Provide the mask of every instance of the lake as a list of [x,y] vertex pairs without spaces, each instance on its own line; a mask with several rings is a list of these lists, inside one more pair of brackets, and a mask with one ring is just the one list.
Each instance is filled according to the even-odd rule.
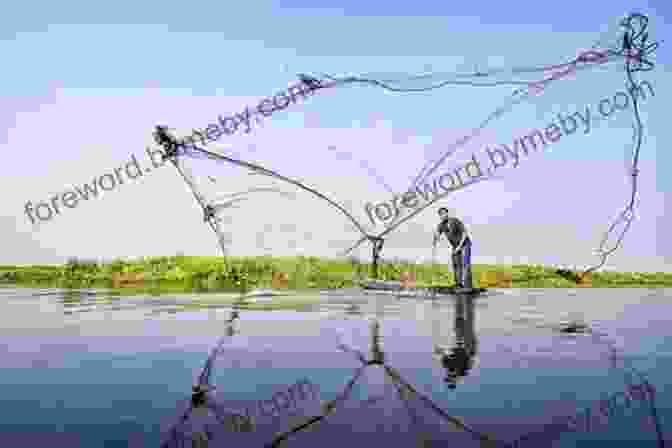
[[[474,298],[444,296],[433,299],[367,293],[357,290],[313,292],[314,300],[293,310],[264,311],[212,300],[201,308],[184,307],[204,294],[123,297],[101,290],[28,289],[0,287],[0,434],[3,446],[133,447],[166,446],[272,446],[273,438],[332,408],[329,416],[290,435],[281,446],[298,447],[394,446],[479,447],[481,438],[493,441],[493,446],[624,447],[659,447],[668,436],[672,419],[672,325],[672,289],[502,289]],[[210,356],[211,362],[208,384],[215,387],[190,411],[192,389]],[[585,323],[591,332],[563,333],[569,322]],[[611,396],[610,409],[599,411]],[[356,351],[369,361],[365,368]],[[200,438],[200,445],[185,441]]]

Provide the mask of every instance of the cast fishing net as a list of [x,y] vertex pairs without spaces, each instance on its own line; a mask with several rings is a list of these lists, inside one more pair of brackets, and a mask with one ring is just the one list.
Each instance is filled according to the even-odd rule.
[[[265,209],[272,206],[273,222],[284,216],[291,217],[291,222],[277,224],[276,241],[269,242],[267,236],[274,234],[262,214],[246,216],[242,210],[234,211],[246,224],[246,236],[240,235],[235,239],[256,238],[256,246],[263,252],[284,251],[296,255],[298,242],[314,238],[322,241],[341,255],[347,255],[367,241],[374,247],[399,227],[451,193],[497,176],[490,173],[471,178],[459,187],[435,194],[418,207],[401,208],[382,230],[374,228],[370,212],[362,198],[336,199],[332,193],[343,180],[343,172],[339,171],[332,176],[306,176],[306,167],[332,162],[335,170],[341,168],[320,151],[305,154],[300,163],[287,160],[278,147],[256,150],[254,163],[248,153],[243,156],[229,148],[222,151],[196,143],[185,144],[178,138],[170,135],[165,127],[157,127],[156,141],[163,146],[169,158],[189,186],[203,212],[204,219],[215,233],[223,253],[234,238],[225,230],[234,209],[244,209],[255,200],[252,210]],[[598,73],[602,82],[608,72],[625,74],[627,91],[631,93],[633,117],[631,147],[632,157],[628,176],[632,179],[630,200],[606,233],[597,252],[601,262],[583,271],[588,273],[603,266],[608,256],[618,249],[633,219],[636,196],[639,154],[643,139],[644,127],[640,116],[636,74],[652,70],[654,65],[649,58],[657,48],[658,42],[649,42],[648,17],[635,13],[623,18],[617,30],[608,30],[596,43],[573,58],[554,64],[477,71],[473,73],[454,74],[437,72],[417,75],[371,74],[354,76],[300,75],[301,82],[318,96],[324,91],[336,91],[346,86],[367,85],[381,88],[393,94],[434,94],[449,86],[492,87],[513,87],[513,92],[473,130],[446,147],[429,149],[417,175],[413,176],[409,187],[404,186],[403,177],[397,177],[394,183],[384,178],[379,167],[365,156],[348,157],[352,163],[347,182],[361,182],[357,172],[364,172],[387,194],[402,195],[406,192],[424,188],[446,161],[487,128],[521,105],[556,100],[551,92],[568,79],[581,77],[588,73]],[[607,241],[615,232],[619,223],[623,227],[612,248],[606,248]],[[314,211],[307,205],[312,202],[322,204],[325,208]],[[214,186],[227,190],[216,197]],[[335,233],[339,234],[337,238],[329,239]]]

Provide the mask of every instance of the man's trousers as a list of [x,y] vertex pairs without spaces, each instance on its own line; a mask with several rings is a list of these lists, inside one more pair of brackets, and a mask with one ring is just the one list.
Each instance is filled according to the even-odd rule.
[[469,289],[473,288],[471,262],[471,242],[469,238],[466,238],[460,251],[456,252],[453,252],[452,256],[453,270],[455,278],[455,282],[458,287],[467,288]]

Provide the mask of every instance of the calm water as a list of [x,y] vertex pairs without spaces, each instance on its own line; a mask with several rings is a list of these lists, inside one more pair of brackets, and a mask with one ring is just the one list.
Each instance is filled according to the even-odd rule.
[[[338,349],[341,343],[372,358],[371,322],[378,322],[384,362],[428,401],[390,380],[380,365],[366,366],[347,396],[324,421],[290,436],[283,446],[297,447],[390,446],[480,446],[476,436],[444,419],[438,412],[457,417],[473,430],[505,445],[526,434],[537,433],[556,419],[592,409],[592,427],[540,436],[519,446],[618,446],[657,447],[659,431],[668,439],[672,423],[670,377],[672,369],[672,289],[559,290],[555,289],[502,290],[474,299],[442,298],[430,300],[347,291],[318,294],[319,303],[291,311],[254,311],[240,307],[238,320],[229,326],[232,305],[186,310],[179,305],[190,301],[191,296],[113,297],[101,291],[77,292],[0,288],[0,435],[3,446],[160,447],[175,427],[178,440],[209,432],[210,446],[264,446],[278,434],[325,410],[319,405],[340,396],[362,364],[353,353]],[[217,342],[223,343],[211,366],[210,384],[216,387],[208,400],[221,416],[224,409],[254,417],[254,431],[241,432],[217,422],[214,412],[189,411],[191,390]],[[644,373],[655,389],[654,400],[637,399],[605,416],[599,416],[599,399],[628,390],[622,365],[629,365]],[[566,335],[557,329],[566,321],[582,321],[591,327],[594,334]],[[287,401],[293,386],[302,381],[313,391]]]

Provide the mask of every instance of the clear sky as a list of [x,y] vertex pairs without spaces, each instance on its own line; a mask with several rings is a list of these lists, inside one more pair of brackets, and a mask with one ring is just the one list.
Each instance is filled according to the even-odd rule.
[[[621,247],[606,263],[609,269],[672,271],[671,157],[665,146],[666,105],[672,98],[669,88],[672,7],[664,0],[637,3],[576,1],[550,2],[363,2],[345,1],[161,2],[120,0],[115,2],[20,2],[4,7],[0,20],[0,52],[3,58],[0,113],[0,145],[6,157],[0,169],[0,264],[59,263],[72,256],[104,259],[184,253],[191,255],[217,255],[221,251],[190,191],[170,164],[154,169],[144,148],[156,148],[151,135],[154,124],[166,124],[183,134],[244,110],[296,83],[298,73],[346,75],[379,72],[410,75],[430,72],[443,73],[558,64],[570,60],[602,38],[613,44],[618,22],[633,10],[648,15],[650,40],[662,41],[654,57],[656,69],[636,76],[651,83],[655,95],[639,103],[645,133],[640,156],[639,196],[636,218]],[[383,182],[396,192],[405,191],[426,162],[438,158],[451,143],[472,131],[510,96],[513,86],[485,87],[450,86],[424,93],[394,93],[367,84],[330,88],[252,125],[252,132],[223,137],[207,149],[248,159],[308,183],[344,204],[373,233],[384,229],[369,222],[363,205],[392,199]],[[474,263],[535,263],[586,266],[600,261],[593,253],[611,222],[629,201],[628,165],[630,159],[633,114],[631,106],[576,132],[498,171],[496,178],[455,192],[397,229],[386,242],[383,257],[429,258],[438,205],[447,206],[465,222],[473,241]],[[301,192],[294,201],[273,193],[258,193],[225,216],[230,255],[295,254],[334,256],[358,239],[359,234],[342,214]],[[463,165],[472,155],[487,162],[485,148],[511,144],[517,138],[588,107],[596,117],[599,102],[624,90],[626,77],[621,65],[582,72],[551,84],[543,94],[516,106],[442,164],[432,179]],[[126,166],[134,155],[144,174],[112,188],[40,222],[32,224],[24,209],[28,200],[35,206]],[[239,168],[194,162],[194,174],[216,176],[219,192],[230,193],[279,183],[248,175]],[[440,252],[440,262],[450,260],[447,246]],[[371,246],[363,244],[359,255],[368,256]]]

